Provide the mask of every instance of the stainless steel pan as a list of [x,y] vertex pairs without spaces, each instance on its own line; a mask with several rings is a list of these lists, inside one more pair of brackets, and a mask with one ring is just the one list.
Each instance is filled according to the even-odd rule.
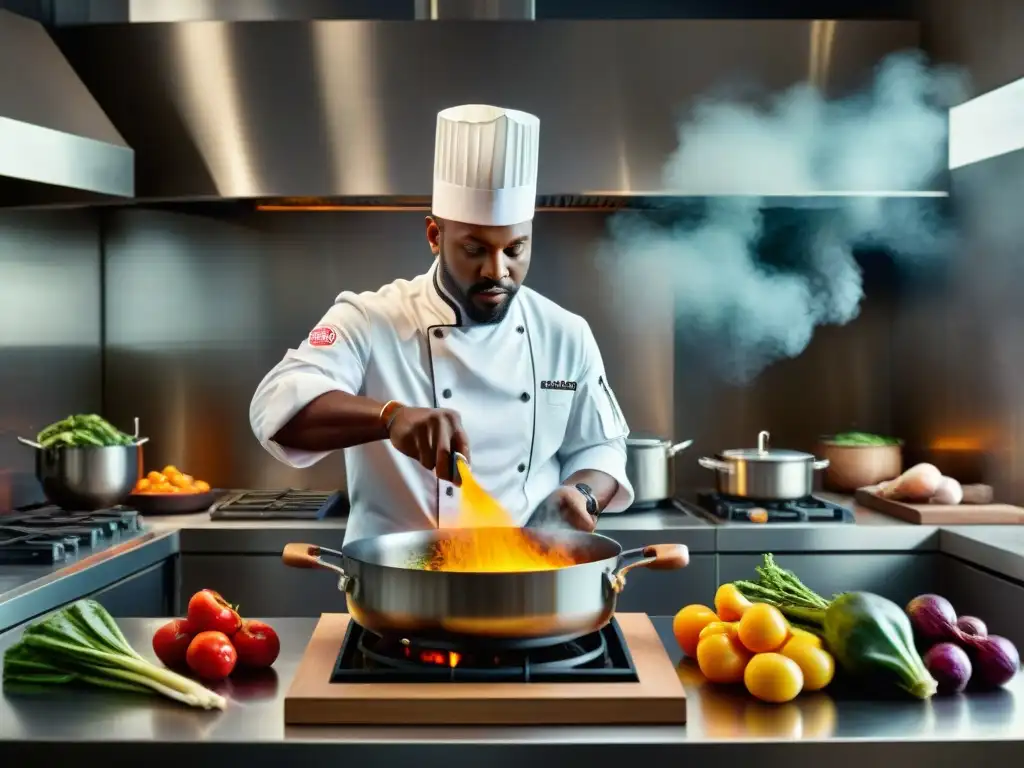
[[[629,571],[638,567],[660,570],[683,568],[689,561],[688,548],[680,544],[654,545],[624,552],[617,542],[601,535],[576,531],[523,531],[543,545],[564,548],[572,553],[575,565],[552,570],[521,572],[455,572],[423,570],[408,565],[429,554],[437,541],[458,532],[442,529],[397,533],[349,542],[340,552],[309,544],[289,543],[282,554],[286,566],[326,569],[339,574],[338,588],[345,595],[348,611],[361,626],[378,634],[408,636],[461,645],[488,645],[526,647],[573,639],[601,628],[610,621]],[[339,560],[340,565],[325,560],[327,556]]]

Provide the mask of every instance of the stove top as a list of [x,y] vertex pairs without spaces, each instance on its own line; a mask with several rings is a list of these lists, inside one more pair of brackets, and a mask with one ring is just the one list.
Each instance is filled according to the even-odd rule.
[[231,492],[215,503],[210,512],[211,520],[313,520],[347,515],[349,507],[347,497],[339,491],[331,492],[286,489],[282,490],[245,490]]
[[286,725],[388,725],[411,726],[466,725],[520,725],[683,724],[686,720],[686,694],[674,664],[652,621],[644,614],[620,613],[602,630],[572,641],[529,650],[486,652],[465,646],[461,655],[426,644],[385,639],[364,630],[348,614],[322,614],[284,698],[284,716]]
[[697,505],[714,520],[719,522],[760,524],[769,523],[827,523],[850,524],[856,522],[851,510],[841,505],[812,496],[791,500],[755,500],[739,497],[732,497],[712,492],[705,492],[697,494]]
[[618,622],[614,619],[603,629],[572,641],[520,650],[489,650],[468,648],[456,651],[409,639],[381,637],[366,630],[355,622],[349,622],[331,678],[331,683],[428,683],[449,682],[528,683],[588,683],[637,682],[637,673]]
[[0,564],[33,565],[51,565],[111,543],[142,531],[142,517],[136,510],[123,508],[95,511],[69,512],[46,504],[36,508],[0,515]]

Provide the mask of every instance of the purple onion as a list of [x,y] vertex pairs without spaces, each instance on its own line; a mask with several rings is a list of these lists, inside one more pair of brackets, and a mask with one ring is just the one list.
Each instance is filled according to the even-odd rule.
[[914,598],[906,607],[906,611],[917,638],[927,645],[955,640],[957,616],[950,602],[941,596],[933,594],[925,594]]
[[1008,639],[998,636],[977,637],[963,634],[961,640],[971,660],[974,671],[973,680],[981,688],[999,688],[1014,678],[1020,666],[1020,657],[1017,649]]
[[965,689],[972,675],[972,665],[967,653],[957,645],[948,642],[935,645],[925,654],[923,659],[925,666],[938,684],[937,692],[944,695],[959,693]]
[[964,634],[977,637],[985,637],[988,633],[987,626],[979,618],[968,616],[960,616],[956,622],[956,627]]

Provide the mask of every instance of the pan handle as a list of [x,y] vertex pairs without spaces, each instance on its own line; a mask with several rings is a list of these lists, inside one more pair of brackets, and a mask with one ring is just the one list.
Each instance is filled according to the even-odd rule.
[[689,564],[689,553],[687,545],[677,544],[658,544],[621,552],[619,560],[623,561],[632,558],[641,558],[633,562],[629,563],[620,568],[617,573],[609,574],[611,585],[615,592],[621,592],[625,585],[625,577],[633,568],[644,567],[653,570],[673,570],[683,568]]
[[316,545],[300,543],[290,543],[285,546],[282,555],[282,559],[285,565],[297,568],[331,570],[339,575],[338,589],[343,592],[349,592],[354,585],[354,578],[349,576],[341,567],[326,561],[323,556],[330,556],[340,559],[344,556],[341,552]]
[[708,457],[702,457],[698,459],[698,463],[701,467],[712,470],[726,472],[731,472],[731,465],[726,462],[716,459]]

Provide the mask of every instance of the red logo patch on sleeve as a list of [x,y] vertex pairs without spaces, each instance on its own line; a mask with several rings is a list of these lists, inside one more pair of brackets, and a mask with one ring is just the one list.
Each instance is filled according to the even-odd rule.
[[326,347],[334,345],[337,339],[337,334],[335,330],[327,326],[320,326],[313,329],[310,333],[308,339],[310,345],[316,347]]

